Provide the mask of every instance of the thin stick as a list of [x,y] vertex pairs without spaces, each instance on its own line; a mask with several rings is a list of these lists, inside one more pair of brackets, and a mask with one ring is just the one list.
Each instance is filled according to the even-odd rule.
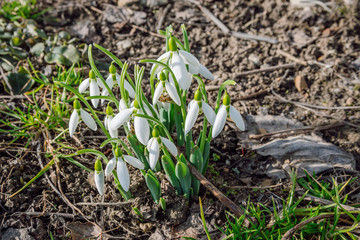
[[258,36],[245,33],[240,32],[236,32],[232,31],[231,33],[233,36],[238,38],[251,40],[262,41],[267,42],[272,44],[276,44],[279,42],[275,39],[273,39],[266,37]]
[[[304,196],[304,200],[311,201],[319,203],[326,205],[338,205],[335,202],[328,200],[320,198],[310,195],[307,194],[305,198]],[[342,204],[339,204],[341,207],[348,211],[359,211],[360,213],[360,208],[358,208]]]
[[243,77],[249,75],[265,72],[270,72],[275,71],[281,69],[295,68],[298,65],[295,63],[289,63],[291,64],[286,64],[274,66],[269,67],[261,69],[257,69],[244,72],[238,74],[237,77]]
[[[327,218],[333,218],[334,216],[334,214],[322,214],[324,215],[319,215],[308,219],[296,225],[285,233],[281,239],[282,240],[286,240],[291,239],[291,238],[296,231],[300,229],[307,224],[312,222]],[[342,214],[340,215],[344,215],[346,214]]]
[[122,206],[126,205],[131,204],[135,201],[133,200],[129,200],[125,202],[117,202],[113,203],[109,202],[110,203],[106,202],[102,202],[94,203],[83,202],[75,203],[76,206]]
[[20,95],[10,95],[12,96],[4,95],[0,95],[0,99],[22,99],[26,98],[26,96]]
[[[207,179],[194,167],[189,163],[188,162],[188,166],[192,174],[199,180],[201,184],[205,187],[217,198],[227,207],[238,217],[240,217],[244,214],[243,210],[232,201],[228,198],[218,189]],[[249,226],[250,224],[249,220],[246,217],[244,220],[244,224],[245,226]]]
[[5,82],[9,89],[11,97],[12,95],[13,97],[14,93],[12,87],[9,82],[7,77],[4,72],[2,67],[0,65],[0,71],[3,78]]
[[147,33],[153,36],[155,36],[161,38],[166,38],[166,37],[160,34],[154,33],[142,27],[132,24],[131,25],[132,27],[136,29]]
[[167,14],[169,11],[171,7],[171,4],[168,4],[163,10],[160,17],[158,22],[156,26],[156,30],[162,29],[161,28]]
[[298,63],[302,65],[306,66],[309,64],[306,61],[299,59],[295,57],[290,54],[279,49],[277,50],[277,54],[281,55],[289,59],[289,60],[293,60],[291,61]]
[[74,218],[76,217],[84,219],[83,218],[83,216],[79,215],[72,214],[66,213],[48,212],[43,213],[41,212],[16,212],[12,214],[15,215],[22,215],[35,216],[35,217],[40,215],[47,216],[58,216],[68,218]]
[[223,32],[225,35],[230,33],[230,29],[225,25],[214,15],[206,8],[201,5],[198,1],[192,0],[187,0],[187,1],[195,4],[206,16],[210,18],[210,20],[214,22]]
[[[249,135],[249,139],[260,139],[266,137],[282,137],[291,135],[298,134],[298,132],[302,132],[318,131],[327,130],[333,128],[339,127],[344,125],[345,124],[341,122],[337,122],[332,124],[322,126],[314,127],[307,127],[291,129],[282,130],[269,133],[259,134],[251,134]],[[273,136],[275,135],[281,135],[279,136]]]

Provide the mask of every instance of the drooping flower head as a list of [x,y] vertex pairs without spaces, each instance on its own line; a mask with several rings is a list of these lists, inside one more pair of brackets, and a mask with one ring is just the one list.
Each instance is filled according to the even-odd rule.
[[[170,37],[168,42],[169,46],[169,51],[161,55],[157,60],[164,63],[168,63],[168,65],[172,70],[181,89],[188,90],[191,84],[192,80],[192,74],[200,74],[204,77],[210,80],[214,80],[214,77],[208,69],[199,63],[198,59],[190,53],[184,50],[178,49],[175,37]],[[156,74],[163,70],[164,67],[154,64],[150,72]]]
[[143,145],[147,145],[149,139],[150,133],[150,128],[147,119],[140,117],[135,116],[133,117],[132,116],[137,113],[139,114],[143,114],[143,112],[140,108],[138,101],[135,99],[133,103],[133,107],[128,108],[120,111],[111,121],[109,127],[109,129],[114,131],[118,129],[120,127],[126,122],[130,121],[132,117],[134,121],[134,124],[135,134],[138,139]]
[[191,130],[195,123],[198,116],[199,112],[203,112],[206,118],[210,123],[212,125],[213,125],[215,121],[216,115],[213,109],[203,100],[202,99],[202,94],[200,90],[199,89],[195,92],[194,99],[189,104],[189,108],[188,113],[186,117],[185,123],[185,127],[184,131],[185,135]]
[[82,109],[80,103],[76,98],[73,103],[74,110],[73,111],[70,117],[69,124],[69,131],[70,137],[72,137],[74,132],[80,121],[80,118],[84,121],[87,126],[94,131],[98,130],[97,129],[97,127],[96,123],[89,113]]
[[215,138],[221,132],[225,125],[226,119],[228,117],[232,118],[231,119],[241,131],[245,131],[245,124],[241,115],[236,108],[230,105],[230,97],[225,90],[225,93],[223,97],[223,103],[220,107],[218,113],[217,113],[215,121],[213,125],[212,136],[212,138]]
[[113,138],[117,138],[118,136],[118,130],[113,130],[109,128],[110,123],[114,117],[114,115],[112,107],[109,104],[106,108],[106,115],[104,120],[104,124],[105,128],[107,128],[111,137]]
[[128,155],[124,155],[119,147],[116,147],[114,151],[114,155],[115,157],[110,160],[107,165],[105,171],[105,176],[106,176],[110,175],[113,170],[114,170],[116,165],[117,174],[120,184],[122,187],[126,192],[129,190],[130,184],[130,178],[127,166],[126,165],[125,161],[135,167],[139,169],[144,169],[144,166],[142,162],[136,158]]
[[[90,96],[99,96],[100,94],[98,83],[102,81],[96,79],[96,76],[92,69],[89,73],[89,78],[85,79],[79,86],[79,92],[82,93],[89,87],[90,87]],[[99,99],[91,99],[92,104],[96,109],[97,105],[98,107]]]
[[149,141],[147,145],[147,147],[149,154],[149,162],[150,168],[154,170],[158,161],[160,153],[161,148],[162,148],[166,147],[170,153],[174,156],[178,156],[178,151],[174,143],[168,139],[160,136],[159,130],[155,129],[158,127],[155,127],[152,132],[152,136],[153,136]]
[[104,173],[101,162],[99,159],[97,159],[94,166],[95,172],[94,178],[95,180],[95,184],[98,191],[100,195],[103,195],[105,191],[105,186]]

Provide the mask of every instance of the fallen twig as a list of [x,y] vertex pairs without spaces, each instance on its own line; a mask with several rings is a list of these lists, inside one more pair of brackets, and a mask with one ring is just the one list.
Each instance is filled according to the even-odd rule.
[[[269,133],[259,134],[251,134],[249,135],[249,139],[259,139],[269,137],[280,137],[289,136],[301,133],[315,131],[321,131],[333,128],[339,127],[344,125],[345,124],[341,122],[337,122],[332,124],[322,126],[314,127],[306,127],[291,129],[282,130]],[[275,136],[278,135],[280,136]]]
[[245,33],[232,31],[231,33],[233,36],[238,38],[251,40],[262,41],[267,42],[272,44],[276,44],[279,42],[275,39],[273,39],[266,37],[258,36]]
[[306,61],[299,59],[290,54],[279,49],[277,51],[278,54],[283,56],[294,62],[298,63],[302,65],[306,66],[309,64]]
[[[84,217],[80,215],[71,214],[67,213],[49,212],[41,213],[43,212],[16,212],[12,214],[15,215],[22,215],[33,216],[35,217],[40,215],[52,217],[50,216],[58,216],[66,218],[74,218],[76,217],[84,219]],[[86,217],[85,220],[87,220]],[[92,217],[87,217],[90,218]]]
[[84,202],[75,203],[76,206],[85,206],[83,205],[88,206],[121,206],[131,204],[135,201],[133,200],[129,200],[125,202],[113,202],[115,203],[109,202],[100,202],[96,203]]
[[[304,200],[311,201],[319,203],[326,205],[332,205],[330,204],[338,205],[335,202],[328,200],[320,198],[310,195],[307,194],[305,198],[304,196]],[[348,211],[356,211],[360,212],[360,208],[358,208],[342,204],[339,204],[342,208]]]
[[[192,174],[199,180],[201,184],[205,187],[217,198],[227,207],[238,217],[240,217],[244,215],[244,211],[232,201],[228,198],[218,189],[207,179],[194,167],[189,163],[188,162],[188,166]],[[244,226],[249,226],[250,224],[249,220],[246,217],[244,220]]]
[[269,67],[265,68],[252,70],[244,72],[237,74],[237,77],[243,77],[249,75],[265,72],[270,72],[275,71],[280,69],[295,68],[297,65],[297,63],[291,63],[289,64],[285,64],[274,66]]
[[[282,240],[286,240],[291,239],[291,238],[295,232],[303,227],[307,224],[312,222],[327,218],[333,218],[334,216],[334,214],[322,214],[324,215],[319,215],[308,219],[296,225],[285,233],[281,239]],[[340,215],[344,215],[346,214],[342,214]]]
[[142,27],[132,24],[131,23],[131,27],[138,30],[142,31],[151,35],[154,36],[161,38],[166,38],[166,37],[160,34],[152,32]]
[[171,4],[168,4],[163,10],[156,26],[156,30],[162,29],[161,28],[161,27],[164,21],[167,14],[171,8]]

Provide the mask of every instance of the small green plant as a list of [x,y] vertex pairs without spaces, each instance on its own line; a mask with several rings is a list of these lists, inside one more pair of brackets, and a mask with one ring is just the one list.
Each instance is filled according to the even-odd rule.
[[[224,227],[219,229],[231,239],[310,239],[360,239],[357,230],[360,220],[360,211],[356,208],[344,205],[346,204],[347,196],[341,202],[341,192],[356,179],[350,179],[344,183],[338,184],[334,179],[331,188],[329,184],[321,183],[309,175],[308,178],[296,180],[294,172],[292,178],[292,186],[287,199],[281,206],[277,205],[274,200],[272,208],[260,203],[255,204],[249,201],[245,210],[246,214],[238,218],[229,213],[227,215],[227,221]],[[305,202],[305,198],[314,197],[310,194],[310,190],[320,196],[325,197],[317,199],[331,199],[332,201],[323,200],[327,203],[323,206],[310,202]],[[306,191],[300,198],[296,199],[295,192],[295,185],[300,182]],[[251,221],[250,227],[245,225],[245,218]],[[346,218],[350,221],[340,222],[340,218]]]
[[20,19],[35,19],[39,17],[49,10],[50,9],[40,10],[36,7],[36,0],[4,0],[1,5],[0,14],[1,15],[5,18],[11,21],[16,21]]

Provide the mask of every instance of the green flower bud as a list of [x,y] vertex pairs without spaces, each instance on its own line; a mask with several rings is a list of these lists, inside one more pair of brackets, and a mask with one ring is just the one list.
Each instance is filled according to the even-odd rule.
[[95,79],[96,77],[96,76],[93,70],[91,69],[89,73],[89,78],[91,79]]
[[198,88],[194,95],[194,99],[199,102],[200,101],[202,100],[202,94],[200,90]]
[[78,110],[81,108],[81,104],[80,103],[76,98],[73,103],[73,108],[77,110]]
[[141,108],[140,107],[138,102],[136,98],[134,101],[134,107],[137,109]]
[[106,108],[106,113],[108,116],[112,116],[113,114],[113,110],[111,106],[109,104]]
[[166,80],[166,76],[164,72],[162,72],[164,71],[160,72],[160,81],[165,81]]
[[96,172],[101,172],[102,170],[102,165],[100,160],[98,158],[95,163],[94,168]]
[[229,106],[231,101],[230,102],[230,97],[225,90],[225,93],[223,97],[223,103],[225,106]]
[[122,152],[120,148],[118,147],[116,147],[114,153],[115,153],[115,157],[118,157],[116,158],[121,157],[122,157]]
[[152,132],[152,136],[155,138],[158,138],[160,134],[158,130],[155,128],[157,127],[155,127]]
[[109,68],[110,75],[111,74],[116,74],[116,68],[113,64],[112,62]]
[[177,50],[177,46],[176,41],[174,37],[170,37],[169,42],[169,47],[170,51],[176,51]]

